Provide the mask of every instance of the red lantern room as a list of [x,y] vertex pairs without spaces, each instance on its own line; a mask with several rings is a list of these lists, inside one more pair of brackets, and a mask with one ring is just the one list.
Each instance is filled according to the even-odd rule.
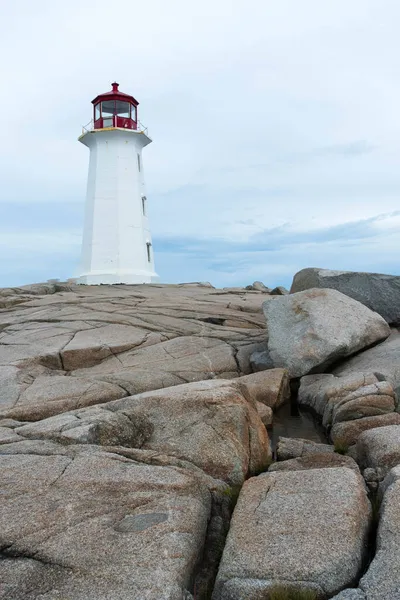
[[119,91],[119,84],[115,82],[112,85],[112,90],[106,93],[97,96],[92,102],[94,106],[94,129],[100,129],[114,127],[132,129],[136,130],[138,121],[137,116],[137,109],[138,103],[134,97]]

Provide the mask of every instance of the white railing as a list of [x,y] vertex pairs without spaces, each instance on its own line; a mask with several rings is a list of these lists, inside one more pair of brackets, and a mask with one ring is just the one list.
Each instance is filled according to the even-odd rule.
[[[86,125],[82,126],[82,135],[83,135],[94,130],[94,121],[92,118]],[[139,120],[137,123],[137,129],[134,131],[148,135],[148,128],[143,125]],[[112,118],[113,125],[110,125],[110,127],[116,127],[116,116],[115,116],[108,118],[111,120]]]

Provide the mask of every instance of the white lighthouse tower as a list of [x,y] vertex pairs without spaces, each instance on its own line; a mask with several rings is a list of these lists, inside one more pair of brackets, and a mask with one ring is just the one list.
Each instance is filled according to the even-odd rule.
[[79,140],[90,149],[90,155],[82,248],[81,269],[77,282],[83,284],[133,284],[154,282],[158,280],[154,267],[154,260],[148,215],[142,156],[142,149],[152,141],[139,123],[137,115],[138,103],[134,97],[120,92],[117,83],[113,83],[111,91],[97,96],[92,102],[94,106],[93,119],[89,126],[85,127]]

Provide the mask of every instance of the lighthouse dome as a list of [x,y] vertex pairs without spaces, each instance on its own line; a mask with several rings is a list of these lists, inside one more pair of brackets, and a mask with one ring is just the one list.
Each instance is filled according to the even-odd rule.
[[138,121],[137,113],[138,101],[132,96],[124,93],[119,90],[119,83],[113,82],[111,90],[95,97],[92,101],[94,108],[94,129],[101,129],[113,127],[132,129],[136,130]]

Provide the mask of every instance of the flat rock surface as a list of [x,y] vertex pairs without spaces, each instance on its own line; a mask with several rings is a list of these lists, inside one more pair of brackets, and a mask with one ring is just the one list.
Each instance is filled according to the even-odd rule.
[[400,325],[400,276],[362,272],[351,272],[312,268],[306,268],[295,274],[291,288],[291,294],[312,288],[329,288],[334,289],[360,302],[372,310],[378,313],[390,324]]
[[383,318],[360,303],[335,290],[327,289],[312,289],[285,296],[273,298],[262,304],[267,323],[268,335],[268,351],[274,366],[288,369],[290,377],[300,377],[311,372],[324,371],[331,364],[387,338],[391,330]]
[[279,472],[263,474],[247,481],[243,487],[233,515],[213,595],[213,600],[232,597],[224,594],[224,588],[228,586],[235,587],[233,580],[274,581],[296,582],[317,586],[322,594],[331,595],[352,584],[360,574],[363,564],[370,509],[362,479],[353,470],[341,467],[297,472]]
[[262,305],[267,295],[259,291],[217,289],[201,284],[176,285],[98,286],[79,286],[72,284],[41,284],[11,289],[0,289],[0,299],[7,299],[6,307],[0,309],[0,418],[14,418],[24,420],[36,420],[77,408],[147,391],[205,379],[234,378],[251,372],[250,355],[265,344],[266,334]]
[[25,454],[9,454],[1,456],[0,473],[2,496],[2,509],[0,513],[0,542],[3,549],[0,565],[0,599],[24,600],[28,599],[55,600],[62,598],[81,600],[182,599],[185,589],[191,585],[199,555],[204,544],[211,505],[211,496],[206,486],[184,469],[144,465],[117,455],[100,451],[81,450],[73,456]]

